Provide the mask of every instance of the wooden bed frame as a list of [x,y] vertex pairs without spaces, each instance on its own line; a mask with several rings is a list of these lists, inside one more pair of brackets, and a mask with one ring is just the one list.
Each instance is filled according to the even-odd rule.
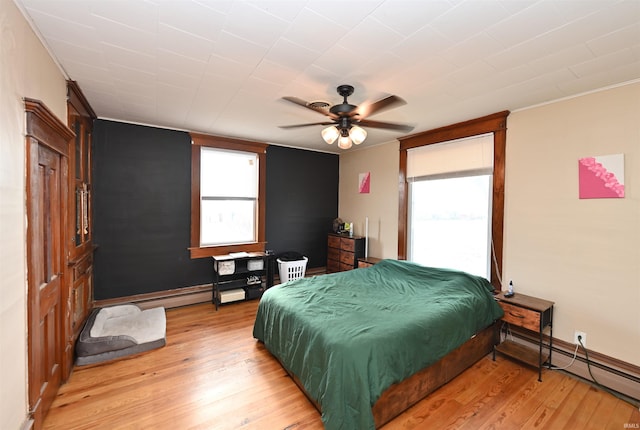
[[[376,430],[381,427],[424,398],[454,378],[484,357],[491,353],[496,342],[496,331],[494,323],[470,339],[462,345],[432,365],[417,372],[408,378],[391,386],[384,391],[372,408]],[[298,377],[283,366],[296,384],[321,413],[320,405],[307,393]]]

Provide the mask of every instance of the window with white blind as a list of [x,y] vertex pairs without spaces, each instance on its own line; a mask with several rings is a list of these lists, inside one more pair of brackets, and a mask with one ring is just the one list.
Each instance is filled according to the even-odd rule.
[[200,247],[257,242],[258,172],[259,167],[257,154],[249,152],[235,151],[206,147],[201,147],[200,178]]
[[464,271],[490,279],[491,273],[491,249],[493,153],[493,134],[483,135],[414,148],[407,151],[408,212],[408,227],[407,256],[409,260],[428,266],[450,268]]
[[203,258],[235,252],[264,252],[265,236],[266,152],[267,144],[231,138],[190,133],[192,142],[191,155],[191,209],[190,250],[191,258]]

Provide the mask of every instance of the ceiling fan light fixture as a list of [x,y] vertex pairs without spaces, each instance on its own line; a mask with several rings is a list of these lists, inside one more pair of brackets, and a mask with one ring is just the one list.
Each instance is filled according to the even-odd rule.
[[340,136],[339,140],[338,141],[338,147],[341,149],[348,149],[352,147],[352,142],[351,138],[347,135],[348,136]]
[[366,139],[367,135],[367,134],[366,130],[361,127],[355,125],[353,126],[352,126],[349,132],[349,135],[352,141],[355,145],[359,145],[361,143]]
[[308,103],[307,102],[307,107],[309,107],[313,109],[324,109],[328,110],[328,108],[332,105],[328,102],[323,100],[315,100]]
[[376,121],[368,121],[366,117],[390,108],[407,103],[397,96],[391,95],[372,103],[359,107],[348,102],[348,97],[354,93],[354,86],[345,84],[337,87],[338,94],[343,97],[342,103],[329,107],[329,102],[318,100],[308,102],[296,97],[283,97],[283,99],[297,105],[314,111],[328,117],[330,121],[303,124],[279,127],[284,128],[292,128],[322,125],[330,125],[321,131],[322,138],[328,144],[332,144],[338,139],[338,147],[342,149],[350,149],[353,144],[358,145],[364,142],[367,137],[367,131],[355,124],[362,123],[366,126],[408,131],[412,130],[414,126]]
[[324,139],[327,144],[333,144],[339,136],[340,134],[337,128],[338,127],[336,127],[332,125],[322,130],[321,134],[323,139]]

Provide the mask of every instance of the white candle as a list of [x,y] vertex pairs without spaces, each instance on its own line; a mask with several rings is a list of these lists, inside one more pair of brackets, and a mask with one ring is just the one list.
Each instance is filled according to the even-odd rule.
[[368,217],[365,217],[365,258],[369,257],[368,256]]

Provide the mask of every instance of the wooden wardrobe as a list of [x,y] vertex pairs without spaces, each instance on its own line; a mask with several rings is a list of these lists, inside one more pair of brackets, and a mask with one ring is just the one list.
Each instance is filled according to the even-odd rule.
[[41,101],[25,98],[26,126],[25,156],[26,162],[27,253],[28,359],[29,412],[35,430],[41,428],[45,416],[60,386],[69,376],[73,367],[75,342],[93,302],[92,280],[93,246],[91,239],[91,137],[94,114],[75,82],[68,82],[68,126],[55,116]]

